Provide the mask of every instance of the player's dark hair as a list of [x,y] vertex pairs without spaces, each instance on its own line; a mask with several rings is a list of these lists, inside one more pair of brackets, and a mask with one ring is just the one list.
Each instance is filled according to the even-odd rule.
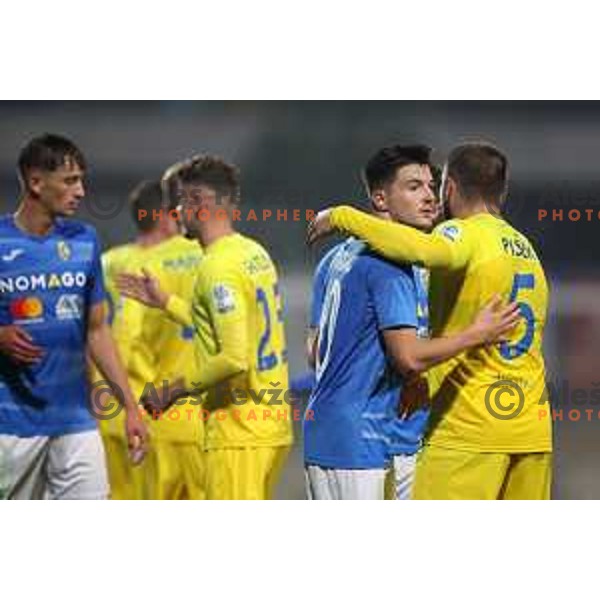
[[40,169],[46,171],[54,171],[69,161],[73,161],[82,169],[86,169],[86,163],[84,155],[81,151],[73,142],[66,138],[58,135],[46,133],[29,141],[22,149],[18,158],[18,172],[21,180],[25,186],[28,172],[32,169]]
[[240,202],[239,170],[235,166],[219,157],[208,155],[201,155],[192,158],[177,172],[177,179],[183,184],[202,184],[212,188],[216,191],[218,198],[225,197],[229,197],[232,203],[237,204]]
[[[162,189],[159,181],[141,181],[132,191],[129,196],[129,204],[132,218],[140,232],[146,233],[153,230],[160,221],[153,215],[161,215],[160,211],[163,207]],[[146,212],[140,216],[142,210]]]
[[501,203],[507,191],[508,183],[508,161],[506,156],[497,148],[493,145],[488,143],[467,143],[455,147],[451,152],[447,161],[447,173],[456,183],[462,196],[466,199],[481,199]]
[[394,145],[380,149],[370,158],[362,172],[362,179],[368,194],[372,194],[376,190],[381,188],[393,182],[399,168],[413,164],[426,165],[431,166],[430,160],[431,150],[428,146],[422,145]]

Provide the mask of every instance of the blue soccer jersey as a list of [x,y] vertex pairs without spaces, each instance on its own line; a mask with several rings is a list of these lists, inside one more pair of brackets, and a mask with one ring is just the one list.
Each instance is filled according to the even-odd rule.
[[370,253],[363,242],[351,238],[331,250],[319,264],[315,275],[310,325],[319,329],[316,384],[309,401],[307,417],[304,421],[305,462],[328,468],[350,469],[384,468],[394,453],[415,452],[420,444],[427,416],[422,410],[405,420],[398,419],[397,412],[403,379],[394,371],[386,356],[382,330],[400,327],[419,327],[417,282],[412,267],[395,265]]
[[105,299],[98,241],[94,228],[77,221],[58,220],[49,234],[42,236],[29,235],[18,228],[12,215],[0,218],[0,325],[16,324],[22,327],[32,336],[34,343],[43,349],[44,355],[40,362],[32,366],[21,366],[0,353],[0,433],[26,437],[39,435],[50,436],[61,435],[93,429],[97,424],[88,410],[90,392],[87,377],[86,354],[87,320],[90,306]]

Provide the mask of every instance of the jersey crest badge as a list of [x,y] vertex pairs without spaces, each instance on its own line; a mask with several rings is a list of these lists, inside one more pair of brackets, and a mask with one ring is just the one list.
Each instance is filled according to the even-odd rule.
[[57,251],[58,255],[61,260],[66,261],[70,259],[72,254],[72,251],[69,245],[65,242],[61,240],[61,241],[57,242]]

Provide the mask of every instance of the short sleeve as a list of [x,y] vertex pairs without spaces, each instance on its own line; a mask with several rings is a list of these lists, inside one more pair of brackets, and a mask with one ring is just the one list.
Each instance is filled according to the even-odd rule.
[[99,241],[96,232],[92,228],[91,233],[93,246],[92,253],[92,265],[90,273],[89,290],[89,300],[90,306],[107,300],[107,295],[105,287],[101,256],[101,251]]

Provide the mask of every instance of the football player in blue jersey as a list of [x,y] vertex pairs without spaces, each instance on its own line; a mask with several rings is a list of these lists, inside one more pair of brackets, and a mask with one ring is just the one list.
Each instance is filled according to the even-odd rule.
[[[428,368],[465,350],[496,341],[513,328],[519,318],[516,304],[500,309],[498,300],[487,306],[472,325],[460,333],[443,338],[428,339],[427,273],[415,266],[393,264],[371,252],[361,240],[349,238],[331,250],[319,263],[315,276],[310,320],[309,355],[316,370],[316,383],[309,400],[304,427],[306,477],[308,497],[315,499],[384,499],[386,469],[392,465],[395,476],[395,498],[410,499],[415,465],[415,456],[420,447],[428,415],[427,403],[417,404],[424,382],[417,376]],[[372,212],[382,218],[404,223],[426,231],[431,229],[438,215],[428,148],[424,146],[393,146],[379,150],[366,165],[364,177]]]
[[90,401],[86,356],[90,357],[116,392],[126,412],[126,431],[133,459],[141,459],[145,448],[146,432],[105,319],[104,304],[105,295],[98,238],[93,227],[70,218],[77,210],[85,194],[83,181],[86,164],[83,154],[70,140],[56,135],[46,134],[31,140],[22,150],[17,164],[23,192],[17,212],[0,217],[0,492],[5,498],[102,499],[108,496],[108,488],[104,453]]

